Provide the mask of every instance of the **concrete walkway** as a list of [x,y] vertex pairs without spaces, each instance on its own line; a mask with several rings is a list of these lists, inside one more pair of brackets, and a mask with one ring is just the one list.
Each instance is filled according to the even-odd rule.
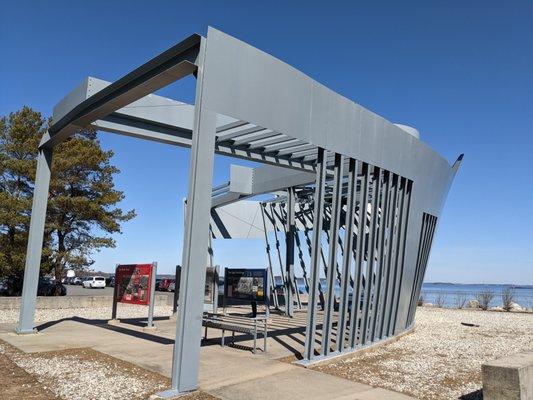
[[[280,344],[280,339],[269,338],[268,353],[254,355],[248,350],[246,341],[239,342],[239,348],[218,346],[219,331],[212,329],[209,333],[209,340],[203,342],[201,353],[199,385],[200,389],[222,399],[266,399],[270,400],[297,399],[382,400],[411,399],[405,395],[336,377],[277,360],[279,356],[286,356],[291,354],[286,345]],[[173,341],[175,322],[166,318],[157,321],[158,331],[146,334],[142,329],[143,323],[137,320],[125,321],[118,326],[107,325],[104,321],[86,320],[76,318],[42,324],[37,335],[15,335],[14,324],[0,324],[0,338],[26,352],[38,352],[74,348],[88,347],[170,377]],[[291,332],[292,340],[299,341]]]

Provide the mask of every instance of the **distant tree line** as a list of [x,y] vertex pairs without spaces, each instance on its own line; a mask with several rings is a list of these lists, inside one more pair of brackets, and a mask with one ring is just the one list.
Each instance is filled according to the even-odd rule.
[[[53,273],[57,279],[61,279],[64,269],[84,269],[93,264],[92,254],[102,248],[115,247],[115,242],[111,235],[121,232],[121,224],[135,217],[135,210],[124,211],[117,206],[124,197],[123,192],[115,189],[113,176],[121,171],[111,164],[113,152],[103,150],[94,130],[84,128],[54,148],[41,268],[42,273]],[[50,122],[38,112],[28,107],[0,118],[0,277],[11,277],[17,281],[23,276],[35,178],[38,145]]]

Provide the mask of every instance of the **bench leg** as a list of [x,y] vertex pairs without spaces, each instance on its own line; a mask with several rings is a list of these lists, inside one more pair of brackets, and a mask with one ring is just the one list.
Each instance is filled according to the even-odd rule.
[[253,354],[256,354],[256,347],[257,335],[257,331],[255,328],[254,332],[254,336],[253,349]]
[[224,346],[224,339],[225,331],[226,330],[222,329],[221,345],[223,348]]
[[206,325],[205,329],[204,338],[207,340],[208,327]]

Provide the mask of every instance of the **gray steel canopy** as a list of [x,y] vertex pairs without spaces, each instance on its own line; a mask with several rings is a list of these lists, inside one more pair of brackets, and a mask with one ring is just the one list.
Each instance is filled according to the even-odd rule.
[[[173,357],[171,394],[197,388],[205,274],[211,209],[256,194],[286,190],[286,313],[293,312],[294,242],[296,189],[307,196],[313,195],[312,235],[308,239],[311,257],[304,362],[316,361],[315,333],[318,328],[317,313],[320,254],[323,260],[327,280],[322,327],[320,358],[331,357],[333,342],[337,353],[349,352],[410,329],[434,234],[445,199],[462,157],[452,166],[408,129],[410,133],[354,102],[336,93],[280,60],[210,27],[206,37],[194,34],[112,83],[89,77],[54,108],[52,125],[42,139],[39,150],[18,333],[34,333],[35,306],[53,151],[53,147],[81,128],[91,125],[97,129],[190,148],[189,186],[184,230],[180,302]],[[212,188],[214,153],[270,164],[253,170],[236,169],[229,184]],[[188,75],[196,76],[195,105],[190,105],[152,93]],[[329,250],[327,261],[323,256],[321,237],[324,217],[328,219]],[[341,266],[336,257],[343,209],[345,237]],[[340,283],[339,311],[334,311],[335,295],[333,289],[336,278]],[[333,338],[333,321],[336,317],[340,334]],[[349,310],[349,296],[362,302]]]

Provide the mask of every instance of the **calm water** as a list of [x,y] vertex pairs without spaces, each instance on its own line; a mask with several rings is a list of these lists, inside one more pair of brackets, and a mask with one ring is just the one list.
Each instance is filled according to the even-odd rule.
[[450,307],[454,307],[458,296],[465,296],[468,300],[475,299],[477,294],[483,291],[489,290],[493,292],[495,296],[490,305],[491,307],[502,306],[502,292],[509,287],[514,295],[514,301],[524,307],[530,308],[533,307],[533,285],[494,285],[472,284],[427,283],[424,283],[422,287],[422,294],[424,298],[424,302],[430,303],[434,303],[437,296],[441,295],[445,296],[445,306]]
[[[502,293],[504,289],[510,288],[514,295],[514,301],[524,307],[533,308],[533,285],[495,285],[473,284],[428,283],[424,283],[422,287],[422,294],[426,303],[435,303],[436,297],[440,295],[444,296],[445,307],[454,307],[458,296],[465,296],[467,300],[475,299],[477,294],[488,289],[494,293],[494,297],[490,305],[491,307],[502,306]],[[307,292],[303,278],[297,278],[298,286],[301,293]],[[340,287],[336,281],[335,290],[337,297],[340,293]],[[322,277],[321,282],[323,288],[326,288],[326,281]],[[281,278],[276,275],[276,282],[281,285]]]

